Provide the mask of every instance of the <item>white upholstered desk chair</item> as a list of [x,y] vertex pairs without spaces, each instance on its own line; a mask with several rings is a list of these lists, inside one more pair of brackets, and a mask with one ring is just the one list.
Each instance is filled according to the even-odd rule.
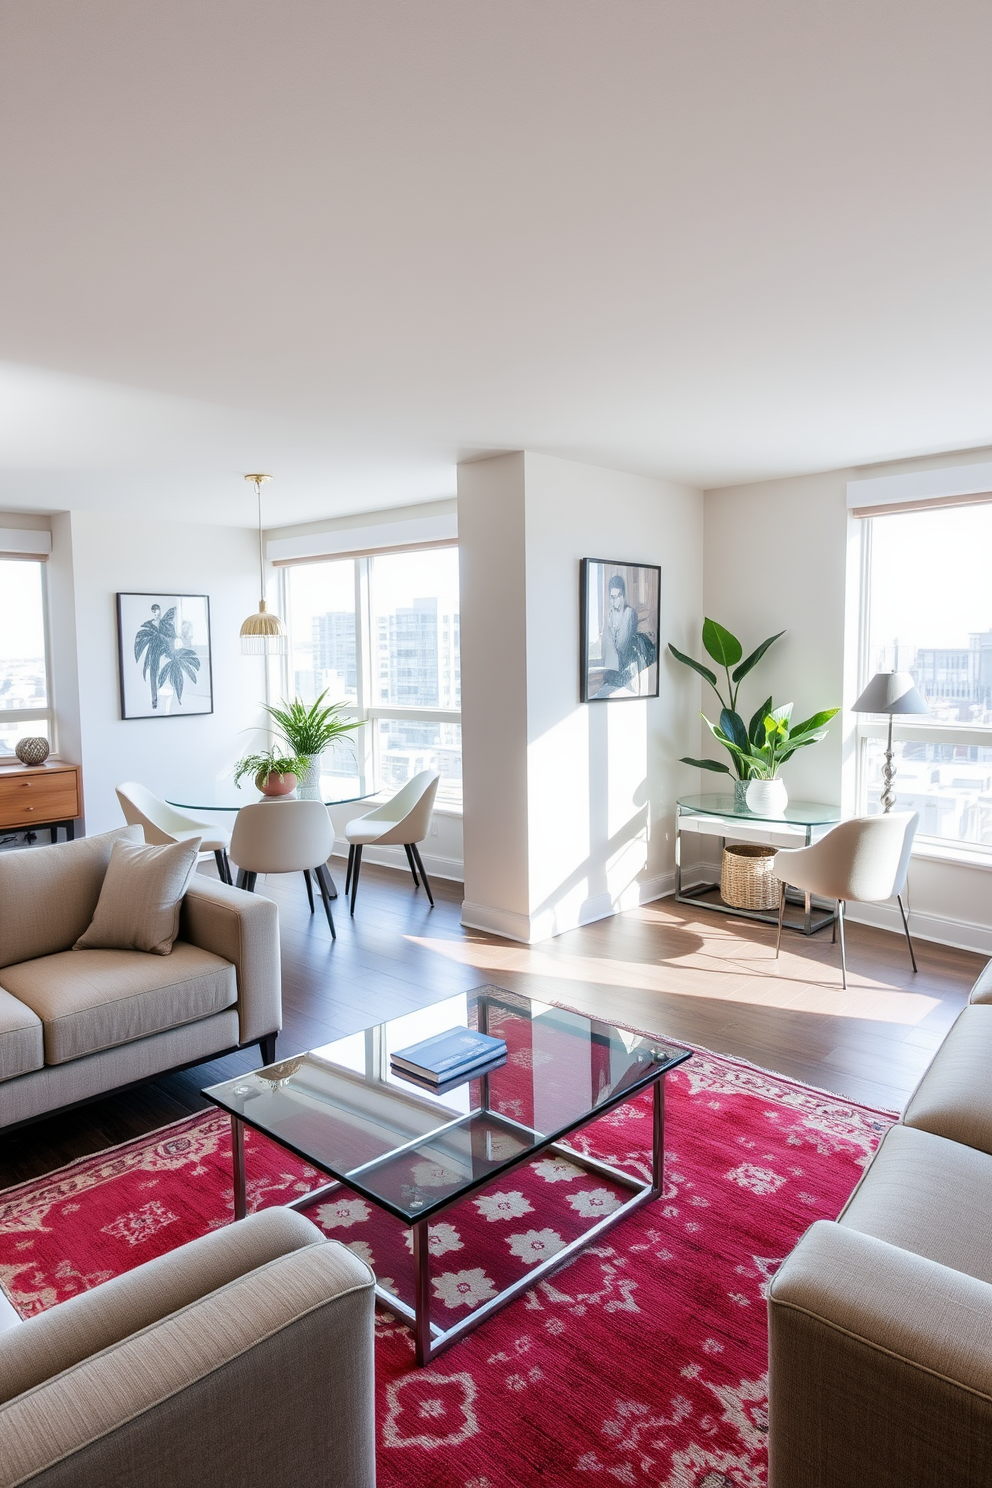
[[417,774],[389,801],[347,824],[344,834],[350,845],[345,893],[350,888],[350,914],[354,915],[363,846],[403,845],[415,884],[418,888],[421,878],[432,908],[434,900],[417,844],[428,836],[434,802],[440,777],[438,771],[426,770]]
[[329,900],[335,893],[326,866],[332,850],[334,833],[326,807],[321,801],[273,799],[242,807],[238,812],[231,839],[230,854],[238,869],[238,886],[253,892],[258,873],[287,873],[299,871],[304,874],[311,914],[314,910],[310,873],[316,877],[332,938],[337,939]]
[[843,987],[847,989],[844,909],[847,902],[878,902],[897,897],[914,973],[918,971],[903,898],[913,839],[919,822],[918,814],[905,812],[851,819],[838,825],[812,846],[777,852],[772,869],[781,883],[776,959],[780,952],[787,884],[822,897],[837,899]]
[[228,853],[230,833],[215,824],[200,822],[175,809],[144,786],[134,782],[126,782],[116,787],[116,793],[127,824],[142,826],[147,845],[165,845],[188,840],[196,836],[201,837],[201,852],[213,852],[221,881],[230,884],[232,879]]

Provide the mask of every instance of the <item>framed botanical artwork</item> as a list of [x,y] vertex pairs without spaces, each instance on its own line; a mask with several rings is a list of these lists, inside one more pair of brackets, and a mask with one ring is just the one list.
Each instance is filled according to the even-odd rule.
[[213,712],[209,597],[205,595],[185,595],[154,593],[117,593],[117,605],[121,719],[175,717]]
[[661,571],[659,566],[588,558],[581,559],[580,602],[581,654],[581,698],[583,702],[653,697],[659,694],[659,648]]

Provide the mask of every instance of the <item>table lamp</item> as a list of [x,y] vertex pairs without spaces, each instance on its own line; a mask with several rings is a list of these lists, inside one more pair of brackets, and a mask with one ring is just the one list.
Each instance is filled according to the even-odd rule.
[[925,715],[931,712],[926,701],[917,689],[911,674],[906,671],[877,672],[853,705],[852,712],[888,715],[888,731],[881,799],[884,814],[890,812],[895,802],[893,784],[895,773],[892,744],[893,717],[897,715]]

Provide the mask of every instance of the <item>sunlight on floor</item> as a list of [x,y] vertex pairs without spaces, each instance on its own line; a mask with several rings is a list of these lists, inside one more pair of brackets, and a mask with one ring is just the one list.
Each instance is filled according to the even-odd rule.
[[[563,981],[774,1008],[914,1026],[940,1005],[937,997],[889,988],[849,967],[847,993],[841,988],[839,966],[785,950],[777,963],[768,946],[738,941],[734,954],[728,957],[725,932],[708,932],[706,936],[692,935],[697,945],[684,958],[642,962],[545,951],[521,945],[496,945],[468,938],[448,939],[408,936],[409,941],[447,958],[489,974],[509,972]],[[707,953],[706,941],[723,942],[718,950]]]

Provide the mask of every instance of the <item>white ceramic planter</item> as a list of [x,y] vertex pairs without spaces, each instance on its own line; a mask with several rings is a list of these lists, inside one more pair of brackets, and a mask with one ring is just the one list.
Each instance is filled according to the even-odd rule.
[[746,795],[748,809],[760,816],[782,816],[788,803],[788,794],[786,785],[779,777],[771,780],[752,780],[748,783]]
[[307,766],[300,776],[298,794],[301,799],[318,799],[322,759],[322,754],[312,754],[303,757],[307,760]]

